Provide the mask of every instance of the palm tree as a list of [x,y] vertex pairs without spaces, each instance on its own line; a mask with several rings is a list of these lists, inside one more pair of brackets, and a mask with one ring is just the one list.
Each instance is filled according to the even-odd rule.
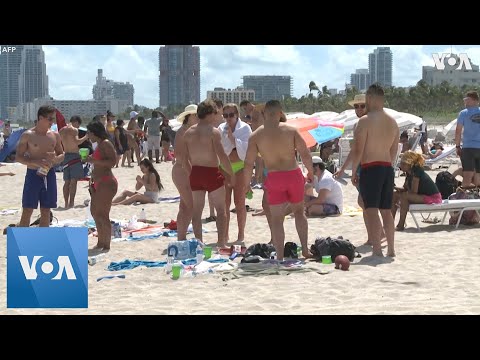
[[316,85],[314,81],[310,81],[309,86],[309,91],[311,94],[312,90],[316,90],[319,91],[319,89],[317,85]]

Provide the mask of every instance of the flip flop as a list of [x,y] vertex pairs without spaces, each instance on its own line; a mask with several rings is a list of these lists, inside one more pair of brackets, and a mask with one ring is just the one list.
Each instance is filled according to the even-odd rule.
[[97,278],[97,282],[103,280],[103,279],[107,279],[120,278],[124,279],[127,277],[123,274],[120,274],[116,275],[104,276]]

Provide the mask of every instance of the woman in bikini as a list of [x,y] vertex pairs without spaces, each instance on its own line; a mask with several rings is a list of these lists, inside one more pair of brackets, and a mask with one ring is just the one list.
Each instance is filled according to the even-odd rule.
[[180,199],[179,210],[177,216],[177,230],[178,240],[186,240],[188,226],[192,220],[193,202],[193,197],[189,179],[189,173],[186,169],[191,164],[182,164],[182,150],[184,146],[184,134],[191,126],[198,123],[197,110],[197,105],[192,104],[187,106],[184,112],[177,117],[177,121],[182,122],[182,126],[178,130],[176,134],[174,149],[176,160],[172,168],[172,179],[180,195]]
[[109,216],[112,200],[117,191],[118,183],[111,170],[116,164],[117,157],[115,149],[104,126],[99,122],[91,122],[87,127],[89,139],[97,144],[95,151],[88,157],[87,162],[92,164],[93,168],[89,190],[91,194],[91,213],[96,225],[98,234],[98,244],[93,248],[105,251],[110,250],[111,232],[111,225]]
[[144,176],[136,176],[136,191],[140,190],[144,186],[146,191],[142,194],[135,192],[124,190],[121,195],[116,198],[112,201],[112,205],[129,205],[138,202],[143,204],[152,203],[157,203],[159,192],[163,189],[163,185],[161,183],[160,177],[153,165],[148,159],[143,159],[140,163],[140,168]]

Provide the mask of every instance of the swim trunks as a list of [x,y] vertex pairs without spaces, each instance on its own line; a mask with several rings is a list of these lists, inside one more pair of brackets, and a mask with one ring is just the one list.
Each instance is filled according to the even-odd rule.
[[297,169],[288,171],[269,171],[264,186],[267,191],[267,200],[270,205],[279,205],[288,202],[294,204],[304,201],[304,193],[305,179],[300,168]]
[[203,191],[212,192],[224,186],[224,182],[225,178],[217,167],[192,166],[192,170],[190,176],[190,183],[192,191]]
[[366,209],[370,208],[387,209],[391,209],[393,200],[394,182],[394,171],[390,162],[372,162],[361,165],[361,173],[359,185],[360,185],[360,195],[361,195]]

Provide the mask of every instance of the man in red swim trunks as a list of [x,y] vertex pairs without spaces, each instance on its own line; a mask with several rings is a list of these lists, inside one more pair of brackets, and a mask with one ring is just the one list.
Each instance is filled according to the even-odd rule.
[[192,223],[195,236],[197,239],[202,240],[202,225],[201,218],[205,203],[205,193],[209,192],[209,197],[212,201],[217,214],[216,222],[218,234],[218,241],[217,246],[220,248],[226,247],[226,214],[225,191],[224,182],[225,178],[219,170],[219,159],[222,167],[228,175],[228,181],[233,188],[235,179],[233,175],[233,171],[228,157],[225,152],[221,142],[221,134],[219,130],[213,126],[216,118],[217,111],[217,107],[214,101],[210,99],[199,104],[197,110],[197,114],[199,121],[197,125],[192,127],[185,132],[184,141],[183,158],[181,162],[190,175],[190,183],[193,194],[193,210]]
[[307,178],[312,183],[314,179],[312,158],[305,142],[296,128],[280,121],[282,116],[281,104],[276,100],[272,100],[266,103],[264,113],[264,124],[254,131],[250,137],[246,156],[244,173],[245,177],[246,191],[250,189],[249,185],[253,170],[254,163],[258,153],[260,154],[268,171],[267,179],[264,184],[267,194],[267,200],[270,206],[272,220],[271,225],[272,240],[276,250],[278,260],[283,260],[285,234],[283,225],[286,205],[289,204],[294,214],[296,228],[302,247],[302,253],[304,257],[311,257],[308,248],[308,223],[304,209],[304,193],[305,179],[301,170],[298,166],[295,156],[295,149],[299,153],[308,172]]

